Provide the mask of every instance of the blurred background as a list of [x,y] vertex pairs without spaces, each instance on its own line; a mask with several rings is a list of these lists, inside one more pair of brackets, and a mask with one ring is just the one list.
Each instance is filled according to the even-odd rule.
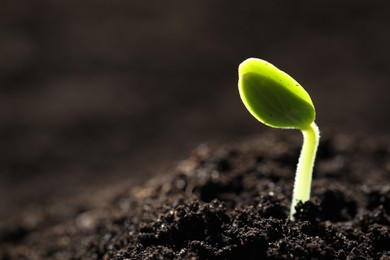
[[269,61],[290,74],[308,90],[317,109],[317,122],[320,128],[347,133],[386,134],[390,129],[389,117],[390,71],[390,5],[388,1],[259,1],[204,0],[196,1],[170,0],[163,1],[101,0],[66,1],[62,0],[2,0],[0,4],[0,218],[7,218],[31,205],[82,197],[92,198],[115,187],[138,184],[168,169],[187,156],[192,148],[205,141],[228,142],[259,133],[268,129],[251,117],[240,101],[237,89],[237,68],[239,63],[249,57],[258,57]]

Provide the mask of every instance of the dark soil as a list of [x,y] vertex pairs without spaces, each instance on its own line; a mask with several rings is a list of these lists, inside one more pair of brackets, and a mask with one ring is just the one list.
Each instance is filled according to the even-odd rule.
[[[121,193],[105,208],[86,209],[82,207],[61,209],[62,219],[58,220],[50,212],[59,211],[52,205],[47,208],[43,216],[30,215],[30,226],[21,224],[15,228],[1,230],[1,259],[390,259],[390,143],[387,137],[379,138],[324,134],[319,149],[312,188],[312,200],[297,207],[296,222],[289,221],[288,216],[295,168],[301,144],[301,137],[288,131],[275,131],[234,144],[224,145],[206,144],[198,146],[187,159],[179,163],[171,173],[159,176],[142,186]],[[38,217],[42,220],[34,222]]]

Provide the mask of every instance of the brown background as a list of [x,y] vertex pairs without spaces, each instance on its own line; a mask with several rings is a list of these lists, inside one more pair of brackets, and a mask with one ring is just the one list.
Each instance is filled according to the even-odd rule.
[[226,142],[263,131],[268,128],[256,122],[246,111],[239,98],[236,85],[238,64],[247,57],[259,57],[270,61],[290,74],[302,84],[311,95],[317,110],[319,128],[348,133],[385,134],[390,130],[389,118],[390,70],[390,7],[387,1],[244,1],[216,0],[186,1],[178,0],[158,1],[92,0],[88,1],[42,0],[7,0],[0,3],[0,218],[6,218],[33,205],[80,196],[92,198],[119,185],[130,186],[166,170],[188,154],[191,148],[204,141]]

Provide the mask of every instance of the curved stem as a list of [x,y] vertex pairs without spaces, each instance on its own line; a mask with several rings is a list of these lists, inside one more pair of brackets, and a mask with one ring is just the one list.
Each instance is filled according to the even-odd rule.
[[312,173],[315,159],[320,136],[318,126],[313,122],[307,129],[302,130],[303,138],[303,144],[298,163],[296,173],[294,185],[293,196],[292,203],[290,211],[290,219],[294,221],[295,208],[299,201],[305,202],[310,199],[311,184],[312,178]]

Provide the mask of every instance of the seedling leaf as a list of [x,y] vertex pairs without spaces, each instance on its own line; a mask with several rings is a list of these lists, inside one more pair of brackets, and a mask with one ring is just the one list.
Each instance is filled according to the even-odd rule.
[[249,58],[240,64],[239,69],[239,90],[241,98],[249,111],[256,119],[269,126],[276,128],[291,128],[303,130],[308,128],[314,120],[316,115],[314,106],[310,97],[300,84],[287,74],[273,65],[263,60],[255,58]]

